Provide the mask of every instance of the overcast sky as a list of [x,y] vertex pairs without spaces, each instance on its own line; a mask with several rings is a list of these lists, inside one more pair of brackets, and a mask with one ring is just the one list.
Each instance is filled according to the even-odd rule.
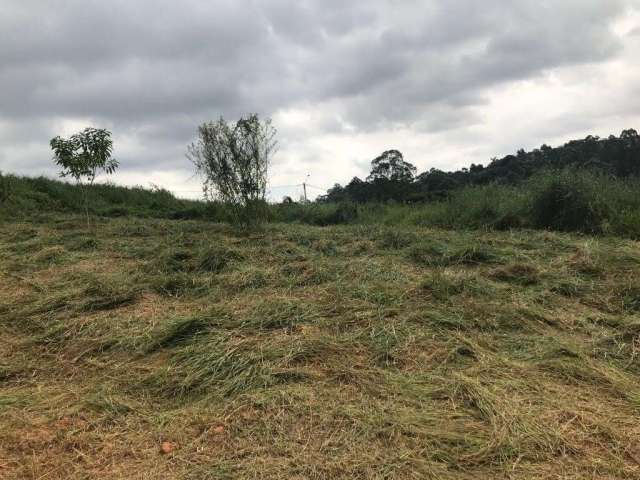
[[273,119],[281,146],[271,169],[272,197],[301,192],[284,186],[301,183],[309,173],[309,184],[326,187],[368,174],[370,160],[386,149],[397,148],[421,171],[432,167],[451,170],[546,143],[554,145],[590,134],[605,136],[629,128],[640,129],[640,0],[126,0],[0,0],[0,171],[32,175],[56,175],[48,143],[53,136],[71,134],[89,125],[111,129],[121,169],[112,177],[117,184],[163,185],[181,196],[198,196],[199,182],[184,154],[200,123],[223,116],[229,120],[253,111]]

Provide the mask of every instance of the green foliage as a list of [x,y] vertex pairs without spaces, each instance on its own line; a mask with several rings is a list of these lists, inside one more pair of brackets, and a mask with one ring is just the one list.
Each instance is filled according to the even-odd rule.
[[413,223],[438,226],[446,228],[488,228],[507,229],[512,225],[517,226],[521,225],[525,207],[525,195],[522,189],[504,185],[493,184],[484,186],[466,187],[458,191],[445,201],[435,203],[423,208],[417,207],[413,217]]
[[[493,184],[480,186],[470,186],[459,190],[446,199],[423,204],[376,203],[358,204],[353,202],[294,204],[270,204],[260,201],[261,217],[272,222],[297,223],[321,226],[359,224],[364,225],[384,225],[399,233],[398,226],[411,227],[416,225],[452,229],[506,230],[528,228],[570,231],[640,238],[640,180],[633,178],[621,179],[591,171],[577,171],[569,169],[561,171],[543,171],[518,186]],[[132,216],[191,220],[206,219],[218,222],[237,222],[237,210],[221,202],[202,202],[177,199],[165,190],[119,187],[112,185],[95,185],[86,194],[90,201],[90,213],[105,217]],[[44,178],[11,177],[11,195],[0,207],[0,217],[14,218],[18,216],[45,217],[52,212],[82,212],[83,192],[79,187]],[[378,240],[402,248],[390,235],[390,238]]]
[[222,117],[217,121],[202,124],[198,129],[199,139],[189,146],[187,156],[194,163],[197,173],[203,177],[205,196],[211,200],[219,200],[229,205],[234,213],[233,220],[240,224],[249,224],[264,221],[266,216],[265,199],[268,176],[268,170],[272,156],[277,146],[275,139],[276,131],[271,124],[271,120],[260,121],[258,115],[252,114],[246,118],[242,118],[234,124],[226,122]]
[[595,172],[568,169],[560,171],[542,171],[517,187],[497,184],[464,188],[454,193],[446,200],[419,205],[372,205],[360,206],[359,223],[380,223],[390,225],[415,225],[432,226],[453,229],[480,229],[503,230],[529,228],[579,232],[597,234],[619,235],[632,238],[640,238],[640,180],[635,178],[621,179]]
[[297,222],[320,226],[324,226],[355,223],[358,219],[362,211],[361,207],[352,202],[343,202],[334,204],[313,203],[307,204],[283,204],[270,206],[272,213],[271,217],[274,221],[285,222]]
[[50,141],[50,145],[54,153],[54,162],[62,168],[61,175],[73,177],[78,182],[87,181],[92,184],[98,172],[103,171],[108,174],[112,174],[119,165],[116,159],[111,158],[113,147],[110,131],[104,129],[86,128],[82,132],[72,135],[68,140],[57,136]]
[[3,175],[0,170],[0,205],[6,203],[12,195],[12,184],[13,176]]
[[533,188],[531,203],[531,220],[534,227],[545,229],[565,231],[579,231],[587,233],[598,233],[602,231],[603,221],[608,215],[607,206],[600,198],[598,177],[574,171],[551,171],[536,177],[530,182]]
[[322,226],[344,224],[353,223],[358,217],[359,212],[357,207],[354,203],[344,202],[336,205],[333,209],[324,211],[324,214],[320,213],[314,218],[312,223],[316,225]]
[[210,219],[216,221],[226,221],[228,214],[227,209],[217,203],[206,204],[202,202],[175,198],[169,191],[158,189],[147,189],[140,187],[123,187],[110,184],[94,184],[91,189],[83,189],[79,186],[41,177],[30,178],[26,177],[4,176],[10,179],[11,194],[4,203],[0,203],[0,216],[11,218],[22,216],[49,216],[53,213],[84,213],[84,195],[89,199],[89,214],[105,217],[147,217],[185,219]]
[[[110,132],[104,129],[86,128],[82,132],[72,135],[68,140],[57,136],[50,141],[50,145],[54,153],[54,162],[61,167],[61,177],[72,176],[80,186],[86,182],[92,186],[97,174],[101,171],[111,175],[118,167],[118,161],[111,157],[113,148]],[[87,194],[85,190],[84,201],[87,223],[89,227],[89,211]]]
[[[619,137],[611,136],[605,139],[589,136],[582,140],[575,140],[554,149],[546,145],[530,152],[518,151],[516,155],[508,155],[500,159],[492,159],[490,164],[486,166],[473,164],[468,168],[452,172],[445,172],[433,168],[420,174],[414,179],[415,168],[403,160],[400,152],[393,150],[384,153],[372,162],[372,172],[365,182],[355,177],[345,187],[335,184],[321,200],[329,202],[355,201],[360,203],[385,202],[391,200],[415,203],[445,199],[465,187],[488,185],[493,183],[516,186],[545,169],[560,170],[570,168],[580,171],[587,169],[594,170],[621,178],[640,175],[640,164],[637,160],[640,153],[640,136],[633,128],[622,132]],[[505,218],[501,221],[512,227],[512,222]],[[485,212],[490,216],[494,210]]]
[[387,150],[371,162],[371,171],[367,181],[374,182],[378,180],[385,180],[399,182],[411,182],[416,171],[416,167],[410,163],[405,161],[402,153],[397,150]]

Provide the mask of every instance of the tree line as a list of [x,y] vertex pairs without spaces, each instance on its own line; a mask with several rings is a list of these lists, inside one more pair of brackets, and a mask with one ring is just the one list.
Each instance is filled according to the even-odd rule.
[[[317,203],[383,203],[391,201],[402,203],[420,203],[445,199],[453,192],[464,187],[492,184],[514,185],[545,169],[597,170],[617,178],[640,176],[640,137],[634,129],[623,130],[619,137],[602,138],[591,136],[554,148],[544,145],[530,152],[519,150],[516,154],[492,159],[487,166],[473,164],[469,167],[450,172],[434,169],[418,174],[415,166],[404,159],[401,152],[394,149],[386,151],[371,161],[371,171],[364,181],[355,176],[345,187],[337,184],[317,199]],[[277,149],[276,132],[269,119],[261,120],[256,113],[229,123],[223,119],[199,125],[197,140],[188,147],[187,153],[202,181],[206,200],[220,202],[230,207],[236,222],[246,224],[263,221],[266,217],[266,195],[271,159]],[[50,142],[56,164],[61,168],[61,175],[74,178],[84,193],[84,208],[89,226],[88,191],[92,186],[98,173],[112,174],[120,164],[112,157],[113,145],[110,132],[103,129],[88,128],[66,139],[57,136]]]
[[447,198],[453,191],[468,186],[496,183],[512,185],[524,181],[542,169],[562,169],[570,167],[580,170],[586,169],[595,170],[620,178],[640,175],[640,136],[635,129],[623,130],[619,137],[612,135],[607,138],[592,136],[579,140],[574,140],[555,148],[545,145],[528,152],[521,149],[514,155],[508,155],[502,158],[493,158],[487,166],[473,164],[468,168],[447,172],[434,168],[416,175],[416,167],[404,159],[402,153],[397,150],[389,150],[372,160],[370,174],[365,180],[355,177],[345,186],[337,184],[317,200],[321,202],[351,202],[360,203],[393,201],[405,203],[419,203]]

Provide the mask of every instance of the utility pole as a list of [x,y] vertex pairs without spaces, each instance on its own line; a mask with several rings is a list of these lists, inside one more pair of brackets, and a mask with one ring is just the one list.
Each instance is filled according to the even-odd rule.
[[302,185],[303,186],[304,198],[305,203],[309,202],[308,201],[307,197],[306,182],[308,179],[310,175],[309,173],[305,178],[305,180]]

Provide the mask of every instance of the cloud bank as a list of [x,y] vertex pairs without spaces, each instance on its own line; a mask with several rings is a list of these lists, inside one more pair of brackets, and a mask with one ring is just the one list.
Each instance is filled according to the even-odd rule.
[[272,168],[273,197],[300,192],[280,186],[300,183],[308,173],[313,184],[324,186],[347,181],[354,175],[366,176],[369,161],[386,148],[398,148],[421,170],[433,167],[453,169],[516,150],[592,134],[608,135],[629,127],[640,127],[640,62],[636,55],[640,42],[640,6],[638,0],[486,0],[377,0],[346,2],[335,0],[292,0],[78,1],[55,2],[4,0],[0,6],[0,169],[8,172],[55,175],[47,140],[58,134],[69,134],[87,125],[109,128],[114,134],[116,154],[122,165],[114,180],[124,184],[161,184],[185,196],[198,196],[198,182],[184,154],[200,122],[223,116],[232,120],[249,111],[272,117],[278,129],[281,148]]

